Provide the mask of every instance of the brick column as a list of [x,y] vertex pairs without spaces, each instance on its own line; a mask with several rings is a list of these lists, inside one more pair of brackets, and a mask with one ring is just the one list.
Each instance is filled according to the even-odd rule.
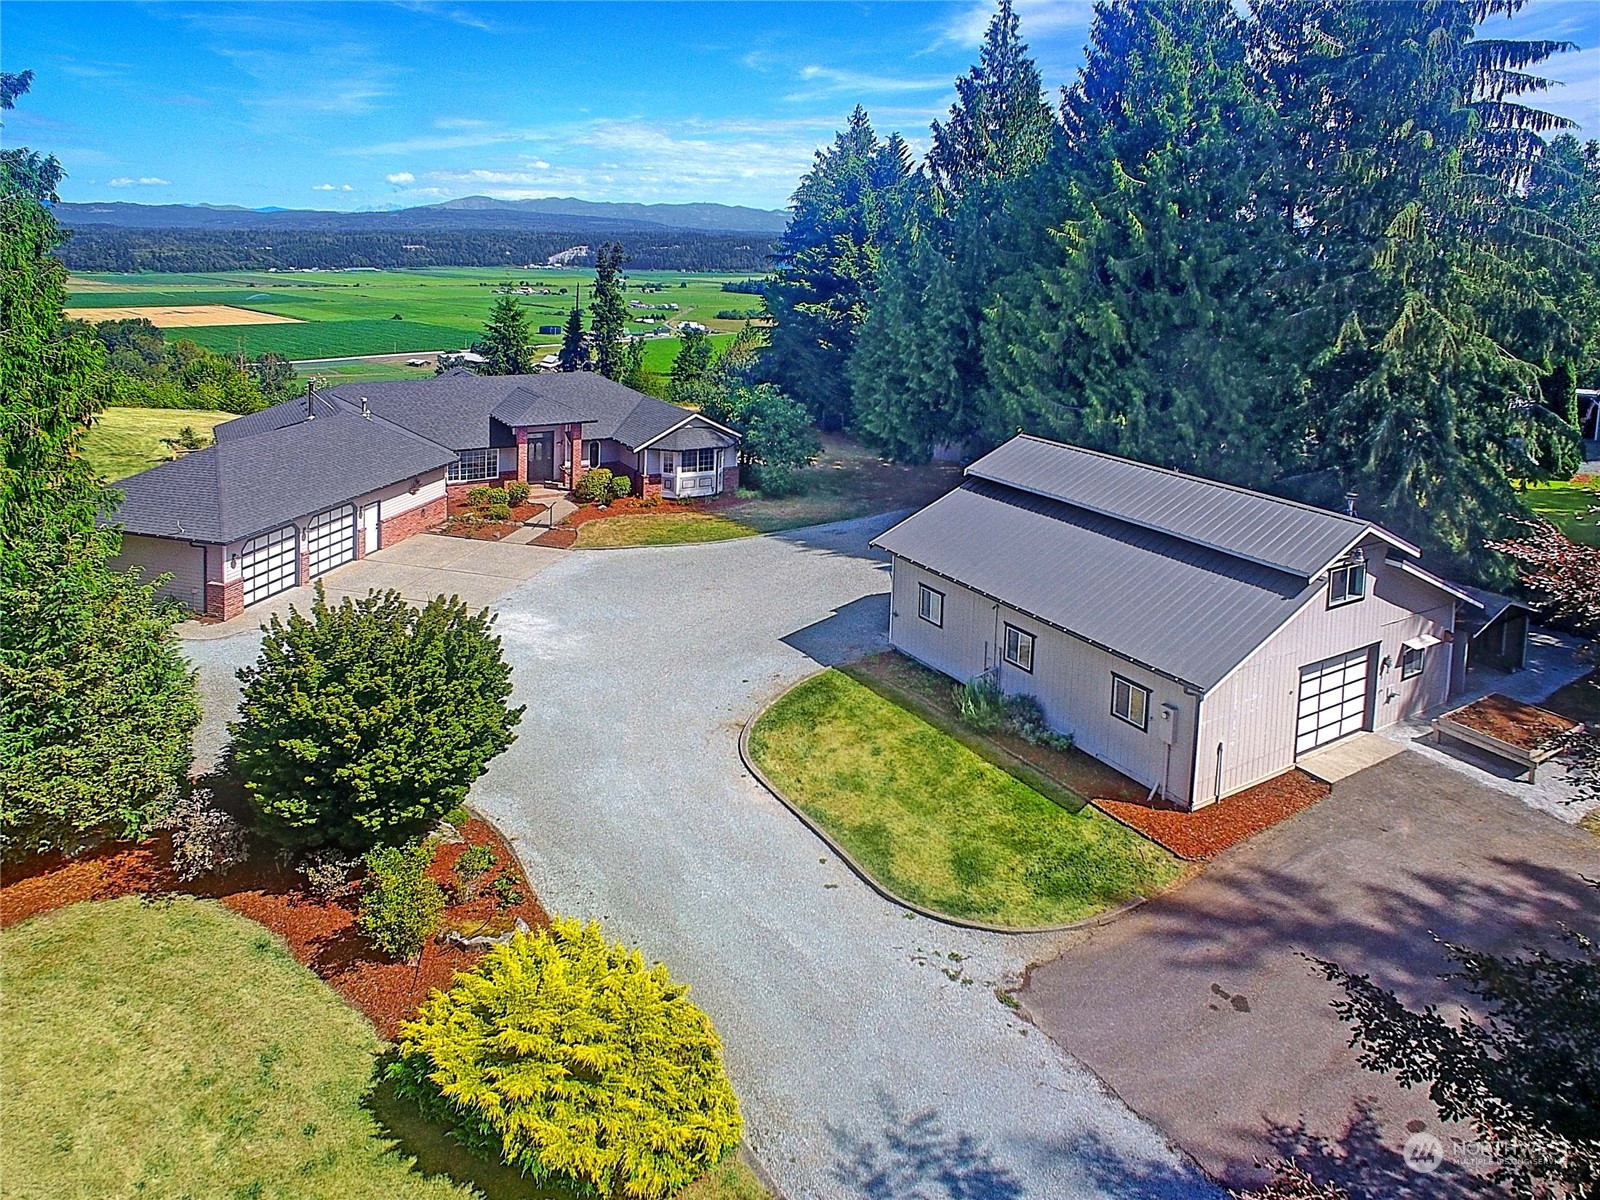
[[566,484],[569,489],[575,488],[586,469],[581,456],[582,445],[581,438],[581,425],[568,425],[567,430],[567,438],[570,451],[571,467]]
[[527,454],[527,430],[519,427],[515,432],[515,436],[517,452],[516,479],[528,483]]

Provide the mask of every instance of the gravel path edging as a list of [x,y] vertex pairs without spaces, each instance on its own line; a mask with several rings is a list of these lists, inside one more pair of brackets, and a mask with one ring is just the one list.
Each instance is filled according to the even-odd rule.
[[824,668],[800,680],[763,705],[744,722],[738,740],[740,760],[751,775],[839,858],[857,877],[882,898],[913,913],[942,924],[988,933],[1007,935],[1049,934],[1098,927],[1109,923],[1147,903],[1150,897],[1140,897],[1098,914],[1063,924],[1023,927],[1000,926],[943,914],[899,896],[880,882],[830,835],[825,829],[772,782],[754,761],[749,751],[748,740],[754,724],[770,709],[795,689],[831,668]]

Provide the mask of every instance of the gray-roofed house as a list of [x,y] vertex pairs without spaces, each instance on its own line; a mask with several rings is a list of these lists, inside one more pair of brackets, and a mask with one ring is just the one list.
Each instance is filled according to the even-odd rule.
[[171,575],[162,591],[204,614],[223,618],[380,548],[445,522],[449,490],[518,479],[561,487],[573,487],[586,471],[602,465],[632,478],[636,493],[682,498],[714,495],[738,487],[738,434],[701,416],[589,373],[488,377],[457,370],[429,379],[341,386],[218,424],[212,446],[118,482],[123,499],[112,520],[123,528],[122,562],[143,566],[148,575]]
[[989,673],[1008,694],[1034,694],[1053,727],[1072,732],[1079,747],[1181,806],[1195,809],[1280,774],[1302,756],[1356,732],[1384,727],[1446,701],[1457,670],[1457,604],[1478,605],[1458,588],[1421,569],[1418,550],[1370,521],[1030,436],[1018,436],[967,467],[962,486],[891,528],[873,542],[891,555],[893,574],[889,639],[894,648],[960,681]]

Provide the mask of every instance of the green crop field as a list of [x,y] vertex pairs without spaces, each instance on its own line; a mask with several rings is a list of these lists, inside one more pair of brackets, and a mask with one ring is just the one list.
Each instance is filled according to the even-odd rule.
[[[563,324],[581,285],[586,308],[593,279],[592,271],[451,268],[416,272],[370,271],[285,273],[105,274],[74,276],[69,282],[68,309],[225,304],[293,318],[305,323],[170,328],[169,339],[187,338],[218,351],[257,354],[272,351],[297,360],[460,349],[476,338],[500,289],[515,288],[534,328]],[[638,271],[628,277],[629,333],[641,334],[660,328],[660,320],[695,320],[722,334],[731,334],[740,323],[716,318],[717,311],[747,309],[759,303],[758,297],[721,291],[721,282],[747,276]],[[647,362],[653,370],[666,371],[676,353],[676,339],[655,339],[648,344]],[[560,338],[546,333],[536,339],[553,347]]]

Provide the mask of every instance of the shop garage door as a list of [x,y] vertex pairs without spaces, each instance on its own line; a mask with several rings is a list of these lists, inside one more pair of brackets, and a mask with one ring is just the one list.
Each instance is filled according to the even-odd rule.
[[1297,756],[1365,728],[1368,694],[1369,652],[1364,649],[1301,667],[1300,676],[1295,752]]
[[306,531],[309,575],[314,578],[338,566],[354,560],[356,556],[355,534],[356,530],[355,506],[348,505],[318,514],[309,520]]
[[244,605],[249,605],[296,586],[297,544],[295,525],[289,525],[276,530],[246,541],[241,554]]

